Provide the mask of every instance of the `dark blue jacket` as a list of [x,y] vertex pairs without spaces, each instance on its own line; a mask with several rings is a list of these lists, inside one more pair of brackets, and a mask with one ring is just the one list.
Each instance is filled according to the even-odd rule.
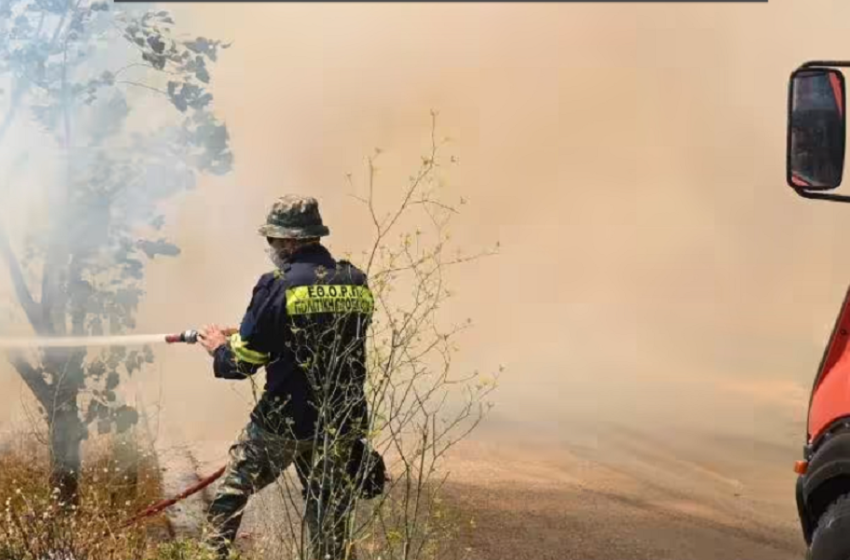
[[266,368],[266,382],[264,394],[252,412],[252,419],[267,430],[292,435],[300,439],[312,437],[317,431],[332,428],[344,430],[365,425],[367,410],[364,393],[366,370],[366,334],[374,308],[374,301],[364,273],[348,262],[335,260],[326,248],[317,244],[305,246],[292,255],[282,269],[263,275],[256,284],[251,301],[237,334],[215,351],[214,358],[215,377],[227,379],[243,379],[257,372],[261,366]]

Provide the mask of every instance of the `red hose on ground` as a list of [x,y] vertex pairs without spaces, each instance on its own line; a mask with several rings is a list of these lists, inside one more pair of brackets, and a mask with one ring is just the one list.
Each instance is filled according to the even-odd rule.
[[211,484],[220,477],[224,473],[226,466],[223,466],[212,474],[204,478],[175,497],[158,502],[150,506],[132,518],[124,522],[119,528],[126,528],[154,515],[200,491]]

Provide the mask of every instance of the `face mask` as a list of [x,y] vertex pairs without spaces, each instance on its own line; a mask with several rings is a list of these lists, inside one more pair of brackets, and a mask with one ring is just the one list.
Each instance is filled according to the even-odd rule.
[[289,255],[287,251],[276,249],[275,247],[269,246],[266,250],[268,256],[271,261],[275,267],[279,268],[283,268],[286,264]]

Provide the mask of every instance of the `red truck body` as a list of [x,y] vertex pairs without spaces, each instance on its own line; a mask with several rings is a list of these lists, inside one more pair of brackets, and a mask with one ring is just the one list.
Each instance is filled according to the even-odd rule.
[[839,419],[850,416],[850,290],[849,288],[828,344],[812,390],[808,415],[808,444],[813,444]]

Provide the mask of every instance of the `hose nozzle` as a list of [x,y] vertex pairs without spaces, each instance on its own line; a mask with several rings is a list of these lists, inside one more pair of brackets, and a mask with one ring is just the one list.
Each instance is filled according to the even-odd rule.
[[198,332],[195,330],[188,330],[182,333],[169,335],[168,334],[165,338],[166,343],[170,344],[177,343],[195,344],[198,339]]

